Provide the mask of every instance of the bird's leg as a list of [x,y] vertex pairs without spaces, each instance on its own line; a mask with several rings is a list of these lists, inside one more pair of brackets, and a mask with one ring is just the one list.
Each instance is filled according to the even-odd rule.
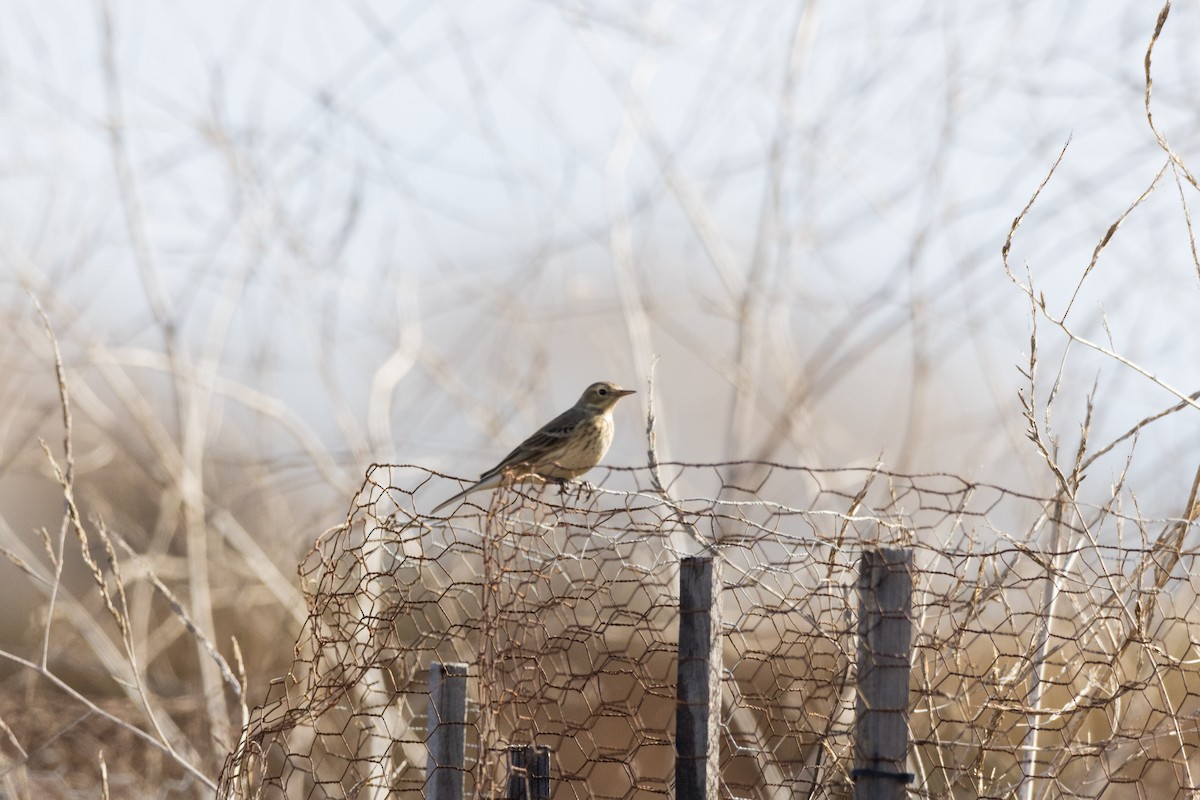
[[585,493],[590,497],[595,491],[594,487],[586,481],[581,479],[563,478],[552,478],[547,481],[557,484],[559,493],[560,501],[565,498],[570,497],[577,503],[582,499]]
[[577,504],[581,496],[581,492],[583,488],[588,488],[588,485],[582,481],[569,478],[558,478],[553,480],[558,484],[560,501],[565,505],[565,499],[569,497]]
[[573,480],[574,492],[577,501],[582,501],[585,494],[590,501],[595,496],[596,490],[594,486],[584,479]]

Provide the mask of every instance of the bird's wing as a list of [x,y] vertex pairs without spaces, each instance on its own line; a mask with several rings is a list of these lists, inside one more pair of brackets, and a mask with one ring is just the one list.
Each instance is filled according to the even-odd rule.
[[573,407],[552,420],[520,444],[494,467],[483,474],[478,482],[444,501],[432,510],[431,515],[474,492],[495,487],[502,483],[504,470],[517,465],[540,462],[549,454],[555,453],[589,415],[587,411]]
[[500,474],[512,466],[538,462],[548,454],[554,453],[575,431],[588,415],[587,411],[573,406],[549,422],[520,444],[495,466],[481,476],[481,481]]

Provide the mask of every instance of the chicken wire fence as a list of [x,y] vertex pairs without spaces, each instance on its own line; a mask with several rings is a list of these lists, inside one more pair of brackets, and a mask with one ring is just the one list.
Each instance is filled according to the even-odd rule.
[[422,797],[427,787],[431,668],[465,662],[468,701],[463,779],[467,797],[504,797],[508,748],[534,744],[553,753],[552,796],[626,798],[673,795],[680,556],[703,551],[723,564],[718,782],[722,797],[846,797],[853,793],[857,571],[865,548],[906,547],[912,557],[912,637],[908,716],[910,795],[926,797],[1185,797],[1199,790],[1200,614],[1196,609],[1195,490],[1177,518],[1148,519],[1123,513],[1120,497],[1088,504],[1071,497],[1038,497],[944,475],[902,475],[874,469],[815,470],[759,463],[597,470],[600,485],[503,489],[473,496],[446,519],[421,514],[458,484],[420,466],[372,466],[344,524],[321,538],[299,570],[311,609],[291,668],[254,711],[222,775],[222,797],[261,798]]

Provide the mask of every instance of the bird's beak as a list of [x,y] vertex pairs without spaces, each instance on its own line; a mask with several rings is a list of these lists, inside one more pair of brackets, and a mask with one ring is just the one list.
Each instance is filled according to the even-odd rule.
[[617,389],[616,394],[620,397],[635,394],[635,390],[621,389]]

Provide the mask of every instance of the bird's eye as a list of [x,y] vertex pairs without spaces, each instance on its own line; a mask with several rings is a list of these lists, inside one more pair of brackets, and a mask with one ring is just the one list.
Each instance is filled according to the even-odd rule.
[[608,390],[605,388],[601,388],[597,391],[599,395],[604,396],[608,394]]

